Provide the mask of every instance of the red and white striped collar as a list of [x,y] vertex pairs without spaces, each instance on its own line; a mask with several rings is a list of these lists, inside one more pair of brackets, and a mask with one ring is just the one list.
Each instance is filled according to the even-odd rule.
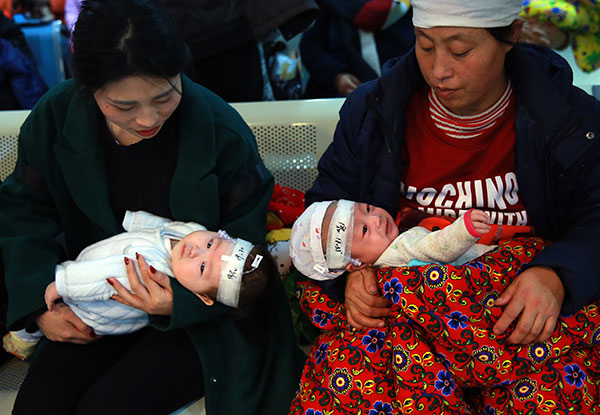
[[455,114],[449,111],[439,100],[431,88],[428,95],[429,105],[429,112],[435,126],[441,130],[449,137],[460,139],[467,139],[477,137],[493,127],[497,121],[505,112],[510,102],[512,94],[512,82],[509,80],[507,87],[505,91],[498,101],[488,109],[480,114],[469,116],[463,116]]

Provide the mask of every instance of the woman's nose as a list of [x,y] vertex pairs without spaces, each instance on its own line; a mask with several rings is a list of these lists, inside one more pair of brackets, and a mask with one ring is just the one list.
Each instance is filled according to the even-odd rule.
[[433,62],[432,75],[436,80],[440,81],[451,76],[452,72],[451,66],[449,61],[449,57],[445,53],[437,52],[434,57]]
[[153,106],[148,106],[141,109],[136,121],[140,127],[148,129],[155,127],[158,117],[158,113]]

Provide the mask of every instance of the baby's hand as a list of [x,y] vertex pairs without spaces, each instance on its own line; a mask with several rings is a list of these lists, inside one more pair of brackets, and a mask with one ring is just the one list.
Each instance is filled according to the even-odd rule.
[[476,209],[470,210],[470,217],[472,224],[476,231],[483,235],[489,231],[490,231],[491,227],[489,224],[490,220],[489,216],[486,212]]
[[49,311],[53,311],[55,307],[55,301],[56,301],[62,297],[58,294],[54,281],[47,286],[45,293],[45,300],[47,307]]

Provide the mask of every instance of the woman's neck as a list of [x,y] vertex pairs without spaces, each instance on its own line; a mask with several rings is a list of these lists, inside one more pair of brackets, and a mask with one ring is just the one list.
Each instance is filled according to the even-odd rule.
[[123,129],[110,121],[110,120],[106,119],[107,126],[110,134],[114,139],[116,144],[124,146],[129,146],[137,143],[143,140],[141,138],[136,136]]

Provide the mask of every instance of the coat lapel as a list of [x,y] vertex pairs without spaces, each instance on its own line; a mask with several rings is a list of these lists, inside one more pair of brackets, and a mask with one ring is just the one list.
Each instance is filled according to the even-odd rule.
[[101,228],[109,234],[115,234],[123,231],[114,215],[110,203],[106,177],[104,156],[99,142],[101,127],[99,123],[100,117],[95,116],[99,111],[93,98],[77,94],[70,106],[65,121],[63,133],[64,140],[58,141],[53,148],[69,191],[80,210]]
[[180,130],[178,163],[171,183],[170,194],[170,207],[175,219],[186,221],[194,221],[200,223],[210,229],[217,229],[219,222],[219,184],[216,173],[216,133],[212,110],[204,98],[199,86],[193,83],[186,77],[182,75],[182,85],[183,95],[180,105]]

